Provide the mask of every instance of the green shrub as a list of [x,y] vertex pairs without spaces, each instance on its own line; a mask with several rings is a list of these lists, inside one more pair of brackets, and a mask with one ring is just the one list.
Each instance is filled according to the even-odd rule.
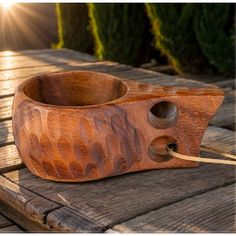
[[99,3],[97,4],[89,4],[89,15],[90,15],[92,31],[95,39],[96,54],[99,59],[106,59],[115,61],[126,64],[131,64],[133,65],[138,64],[137,59],[141,45],[142,45],[143,41],[145,26],[145,11],[144,4],[120,4],[116,3],[104,4]]
[[67,4],[63,3],[57,3],[56,8],[57,12],[58,26],[59,42],[57,46],[58,48],[62,48],[62,47],[88,53],[93,53],[93,38],[91,33],[89,29],[89,24],[88,9],[87,4],[71,3]]
[[196,35],[201,46],[203,52],[208,59],[210,63],[218,69],[222,74],[234,76],[235,55],[234,52],[234,40],[235,36],[234,29],[234,4],[200,4],[196,12],[194,24]]
[[148,3],[146,6],[148,15],[150,19],[155,40],[155,46],[161,50],[163,54],[167,56],[169,60],[174,67],[179,73],[184,72],[190,72],[195,73],[200,71],[206,68],[202,65],[206,64],[206,60],[200,48],[196,38],[193,26],[194,4],[159,4]]

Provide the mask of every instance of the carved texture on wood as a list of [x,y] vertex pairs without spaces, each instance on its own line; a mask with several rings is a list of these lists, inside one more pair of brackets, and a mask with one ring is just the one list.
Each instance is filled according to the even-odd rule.
[[[41,89],[46,85],[41,81],[57,78],[71,78],[77,81],[88,73],[90,77],[94,75],[98,81],[102,78],[100,86],[97,82],[96,87],[101,86],[105,76],[115,80],[117,78],[100,73],[79,71],[81,72],[74,72],[57,73],[50,75],[32,78],[38,81],[37,87],[29,87],[36,99],[43,100],[47,96],[46,101],[63,102],[63,106],[43,104],[28,98],[25,94],[31,93],[24,90],[29,82],[26,81],[18,87],[15,95],[13,109],[13,130],[16,146],[23,161],[34,174],[47,179],[58,181],[85,181],[99,179],[124,173],[148,169],[183,167],[195,167],[196,163],[176,159],[172,159],[162,162],[156,161],[147,153],[152,141],[158,138],[162,140],[169,140],[161,137],[169,137],[176,140],[179,152],[185,154],[198,155],[202,137],[209,121],[217,110],[223,99],[223,93],[217,89],[195,89],[162,87],[147,85],[132,81],[125,81],[128,91],[122,96],[107,102],[93,106],[68,106],[72,100],[69,94],[64,95],[59,83],[48,96],[43,90],[43,95],[33,89]],[[151,125],[148,116],[150,110],[153,106],[162,101],[174,103],[178,109],[178,117],[175,125],[168,128],[156,128]],[[101,100],[107,99],[111,95],[107,94]],[[56,82],[52,82],[47,86],[52,86]],[[76,93],[80,92],[77,87]],[[109,89],[104,86],[104,90]]]

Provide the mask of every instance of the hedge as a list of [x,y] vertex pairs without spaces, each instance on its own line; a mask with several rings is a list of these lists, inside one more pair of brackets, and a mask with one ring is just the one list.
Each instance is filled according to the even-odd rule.
[[62,47],[88,53],[93,53],[93,38],[91,32],[89,28],[89,24],[88,9],[87,4],[83,3],[71,3],[67,4],[63,3],[57,3],[56,7],[58,22],[58,28],[59,42],[57,46],[58,48],[62,48]]
[[147,12],[151,22],[152,27],[152,31],[154,35],[156,48],[160,49],[164,55],[166,55],[171,63],[174,67],[179,73],[186,72],[198,72],[204,69],[206,64],[206,60],[200,48],[196,38],[193,26],[194,4],[157,4],[149,3],[146,4]]
[[203,52],[208,59],[210,63],[218,69],[222,73],[226,75],[234,76],[235,71],[234,70],[235,64],[234,41],[235,37],[234,26],[234,4],[200,4],[197,9],[195,17],[194,26],[198,41],[201,46]]
[[[96,56],[100,59],[106,59],[115,61],[126,64],[130,64],[134,65],[138,64],[139,51],[144,41],[145,30],[147,30],[145,27],[145,11],[144,4],[120,4],[116,3],[104,4],[95,4],[91,3],[89,6],[89,13],[91,20],[91,24],[92,30],[95,40]],[[145,46],[150,46],[150,41],[148,45]]]

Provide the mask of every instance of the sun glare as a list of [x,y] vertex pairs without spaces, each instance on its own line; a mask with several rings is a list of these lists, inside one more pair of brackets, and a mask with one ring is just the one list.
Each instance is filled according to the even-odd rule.
[[0,4],[3,9],[7,11],[8,9],[9,11],[12,5],[13,5],[15,1],[13,0],[0,0]]

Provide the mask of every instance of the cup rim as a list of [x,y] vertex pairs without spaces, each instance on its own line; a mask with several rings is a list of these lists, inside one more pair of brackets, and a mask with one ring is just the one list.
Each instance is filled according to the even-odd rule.
[[[115,103],[120,100],[128,94],[129,88],[126,82],[120,78],[106,73],[96,72],[98,71],[82,70],[67,70],[69,71],[54,72],[50,73],[46,73],[36,76],[30,78],[24,81],[19,85],[18,86],[15,93],[17,93],[21,95],[27,101],[42,107],[48,108],[67,109],[80,109],[95,108],[108,105]],[[70,74],[73,73],[77,73],[75,74],[82,73],[80,74],[87,73],[94,74],[108,77],[115,80],[120,81],[125,88],[125,92],[121,96],[117,98],[103,103],[87,105],[57,105],[48,103],[44,103],[33,99],[26,94],[24,90],[25,86],[35,79],[38,79],[43,77],[46,76],[61,74]]]

